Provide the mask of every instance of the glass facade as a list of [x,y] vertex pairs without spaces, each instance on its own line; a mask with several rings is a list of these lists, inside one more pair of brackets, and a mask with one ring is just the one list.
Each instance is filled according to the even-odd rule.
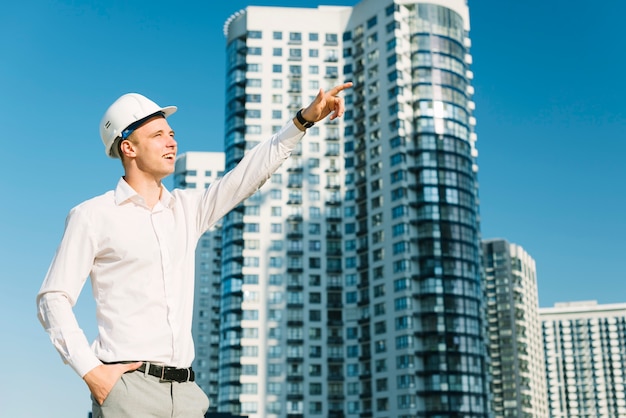
[[466,417],[488,416],[484,322],[480,271],[476,168],[472,118],[470,109],[471,95],[464,23],[455,11],[434,4],[416,4],[409,14],[411,25],[411,84],[413,100],[413,140],[406,145],[409,183],[414,186],[414,193],[409,200],[412,215],[410,221],[412,240],[415,246],[415,272],[412,276],[415,287],[414,298],[415,302],[414,315],[420,324],[415,334],[421,344],[416,352],[421,368],[416,372],[423,382],[417,393],[424,403],[424,412],[417,416],[454,416],[461,410]]

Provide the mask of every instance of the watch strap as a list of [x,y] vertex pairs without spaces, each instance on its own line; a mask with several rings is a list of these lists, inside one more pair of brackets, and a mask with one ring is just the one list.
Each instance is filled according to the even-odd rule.
[[296,117],[296,118],[301,125],[305,128],[309,128],[313,126],[316,123],[308,121],[302,116],[302,110],[304,109],[301,109],[297,112]]

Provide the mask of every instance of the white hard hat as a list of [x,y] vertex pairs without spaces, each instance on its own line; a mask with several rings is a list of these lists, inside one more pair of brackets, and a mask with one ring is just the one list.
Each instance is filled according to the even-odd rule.
[[177,106],[160,107],[154,102],[142,95],[135,93],[128,93],[118,98],[106,111],[100,123],[100,135],[104,145],[106,155],[112,158],[119,158],[118,151],[114,145],[117,138],[121,138],[125,139],[145,120],[159,113],[166,117],[176,112]]

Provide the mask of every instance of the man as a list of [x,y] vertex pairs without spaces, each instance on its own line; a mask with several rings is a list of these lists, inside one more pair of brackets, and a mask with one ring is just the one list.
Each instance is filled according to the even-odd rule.
[[[344,101],[337,95],[352,84],[346,83],[325,92],[321,90],[311,104],[302,110],[275,135],[248,152],[235,168],[205,190],[176,190],[169,192],[162,184],[163,179],[174,171],[177,143],[166,118],[176,111],[176,107],[161,107],[145,97],[134,93],[123,95],[110,106],[101,121],[100,131],[107,156],[121,159],[125,173],[114,190],[86,201],[73,208],[67,217],[64,235],[37,297],[38,317],[62,357],[85,381],[92,395],[94,418],[203,417],[208,407],[208,399],[194,381],[194,374],[190,366],[195,355],[191,334],[195,247],[200,236],[236,205],[255,192],[288,157],[308,127],[330,115],[331,120],[344,114]],[[72,311],[88,275],[91,280],[96,306],[98,334],[91,348]]]

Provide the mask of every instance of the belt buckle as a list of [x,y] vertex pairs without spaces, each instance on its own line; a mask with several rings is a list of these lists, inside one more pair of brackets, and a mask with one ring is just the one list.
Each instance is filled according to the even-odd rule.
[[161,366],[161,374],[160,379],[161,381],[165,381],[165,376],[164,378],[166,366]]
[[190,372],[191,374],[190,368],[185,369],[187,370],[187,377],[186,382],[189,382],[190,380]]

